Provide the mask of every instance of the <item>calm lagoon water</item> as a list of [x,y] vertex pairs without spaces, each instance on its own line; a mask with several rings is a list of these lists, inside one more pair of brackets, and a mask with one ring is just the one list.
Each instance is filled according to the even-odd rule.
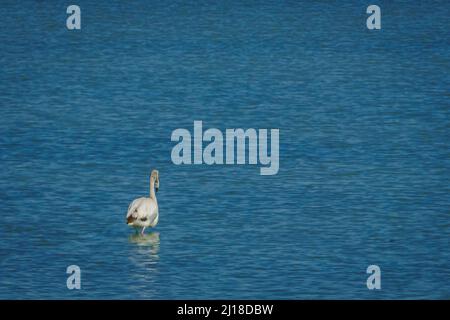
[[[284,299],[339,298],[375,299],[384,298],[450,298],[450,187],[450,116],[449,1],[377,1],[382,10],[382,31],[368,31],[365,24],[367,1],[347,3],[332,1],[262,1],[138,2],[76,1],[82,12],[82,30],[69,32],[65,26],[67,2],[60,1],[2,2],[0,42],[0,299],[111,299],[280,298]],[[202,120],[205,128],[280,128],[280,172],[273,176],[260,176],[258,166],[174,166],[171,160],[171,132],[179,127],[192,130],[193,120]],[[154,167],[160,170],[160,223],[143,238],[136,237],[124,222],[129,201],[148,193],[148,175]],[[75,263],[82,269],[82,290],[66,289],[66,267]],[[382,290],[368,291],[366,269],[371,263],[381,266]]]

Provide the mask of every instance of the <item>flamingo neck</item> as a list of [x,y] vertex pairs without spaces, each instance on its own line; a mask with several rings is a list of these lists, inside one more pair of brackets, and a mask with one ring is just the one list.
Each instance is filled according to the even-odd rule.
[[150,182],[150,198],[156,201],[155,187],[154,186],[155,182],[154,179],[151,179]]

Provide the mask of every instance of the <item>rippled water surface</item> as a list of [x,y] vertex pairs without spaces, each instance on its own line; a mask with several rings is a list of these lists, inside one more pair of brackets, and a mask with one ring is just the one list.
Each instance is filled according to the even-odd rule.
[[[0,44],[0,298],[100,298],[161,299],[180,298],[281,298],[286,299],[333,298],[450,298],[450,187],[449,1],[377,1],[382,9],[382,31],[366,30],[366,0],[349,3],[330,1],[201,1],[196,3],[143,1],[76,1],[82,11],[82,31],[68,31],[65,26],[67,3],[62,1],[2,2]],[[276,176],[260,176],[258,165],[176,166],[171,161],[171,132],[179,127],[192,130],[193,120],[202,120],[205,128],[280,128],[280,170]],[[148,193],[148,176],[152,168],[160,169],[159,224],[144,237],[135,236],[124,220],[129,201]],[[82,290],[66,289],[66,266],[76,264],[82,269]],[[366,268],[375,263],[382,271],[382,291],[368,291]]]

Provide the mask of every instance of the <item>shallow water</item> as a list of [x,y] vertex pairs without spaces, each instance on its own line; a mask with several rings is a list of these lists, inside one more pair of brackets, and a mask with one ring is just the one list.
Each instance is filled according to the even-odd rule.
[[[77,2],[82,11],[82,31],[67,31],[65,25],[67,3],[30,2],[25,4],[11,1],[2,5],[0,96],[0,298],[100,298],[158,299],[235,298],[355,298],[359,299],[450,298],[449,130],[450,126],[448,2],[378,1],[382,9],[382,31],[367,31],[365,24],[367,2],[347,4],[319,1],[265,2],[259,4],[249,1],[188,4]],[[171,161],[171,132],[179,127],[192,130],[193,120],[202,120],[205,128],[280,128],[280,172],[274,176],[260,176],[258,166],[208,165],[174,166]],[[148,194],[148,177],[152,167],[160,170],[159,226],[140,239],[124,222],[128,205],[134,198]],[[66,266],[76,264],[82,269],[82,290],[66,289]],[[368,291],[366,268],[373,263],[381,267],[382,291]]]

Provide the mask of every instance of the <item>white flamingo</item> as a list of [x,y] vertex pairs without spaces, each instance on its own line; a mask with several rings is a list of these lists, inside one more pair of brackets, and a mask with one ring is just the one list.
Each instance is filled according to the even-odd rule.
[[159,214],[158,209],[157,198],[156,200],[155,190],[158,191],[159,187],[159,174],[158,170],[152,170],[150,177],[150,198],[144,197],[135,199],[129,206],[126,218],[128,225],[135,228],[142,228],[141,235],[144,235],[144,230],[148,227],[154,227],[158,222]]

